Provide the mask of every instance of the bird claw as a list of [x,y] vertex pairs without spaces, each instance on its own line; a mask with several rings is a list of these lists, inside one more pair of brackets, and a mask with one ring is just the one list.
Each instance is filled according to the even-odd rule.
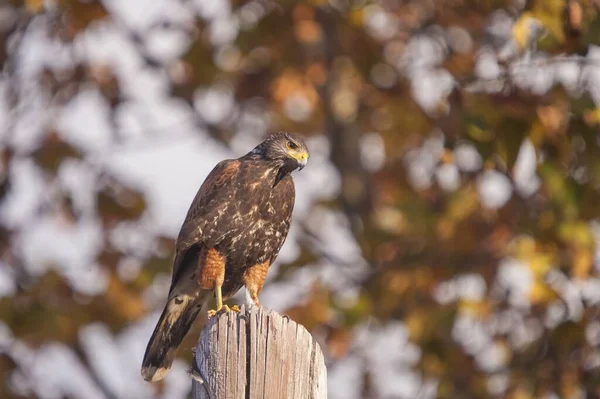
[[217,310],[212,309],[207,311],[208,317],[209,319],[215,316],[216,314],[221,313],[226,313],[232,311],[233,311],[239,314],[240,310],[239,306],[235,305],[234,304],[231,308],[227,305],[223,305],[222,307],[217,309]]

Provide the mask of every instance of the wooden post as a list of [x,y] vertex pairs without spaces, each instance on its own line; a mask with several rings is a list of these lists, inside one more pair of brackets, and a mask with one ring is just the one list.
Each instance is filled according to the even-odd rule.
[[242,308],[239,313],[234,312],[222,313],[210,319],[203,330],[196,350],[192,373],[193,379],[193,399],[327,399],[326,369],[322,352],[318,344],[304,327],[275,312],[254,306],[248,309]]

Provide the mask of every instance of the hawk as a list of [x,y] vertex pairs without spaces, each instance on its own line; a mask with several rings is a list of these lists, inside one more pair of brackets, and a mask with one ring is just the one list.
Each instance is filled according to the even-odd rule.
[[225,160],[215,166],[197,192],[178,235],[170,289],[167,302],[148,344],[143,360],[141,372],[144,379],[153,382],[164,378],[170,368],[178,347],[201,309],[210,299],[213,294],[216,298],[216,311],[209,311],[209,315],[229,308],[222,302],[235,294],[244,285],[246,289],[247,306],[260,305],[258,297],[270,266],[277,256],[288,234],[295,197],[295,191],[291,172],[306,167],[309,156],[308,147],[297,137],[284,132],[271,135],[247,154],[237,159]]

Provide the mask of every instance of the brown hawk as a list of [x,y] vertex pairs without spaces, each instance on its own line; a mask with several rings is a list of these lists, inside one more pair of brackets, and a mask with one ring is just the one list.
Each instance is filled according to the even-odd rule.
[[299,138],[287,133],[275,133],[245,155],[237,159],[222,161],[212,170],[200,188],[190,207],[176,242],[176,251],[168,300],[149,342],[144,356],[141,373],[146,381],[157,381],[164,378],[170,368],[178,347],[201,309],[214,293],[217,302],[216,311],[229,309],[222,302],[235,294],[242,286],[246,287],[248,305],[259,305],[258,295],[262,289],[268,269],[277,256],[288,234],[295,197],[294,184],[290,173],[305,166],[309,156],[308,148]]

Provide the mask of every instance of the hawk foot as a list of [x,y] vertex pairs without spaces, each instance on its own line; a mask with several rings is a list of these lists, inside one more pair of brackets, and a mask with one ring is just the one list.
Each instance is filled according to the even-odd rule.
[[217,314],[220,313],[224,313],[232,311],[236,312],[240,312],[239,306],[235,305],[230,308],[229,306],[225,305],[221,307],[216,309],[217,310],[212,309],[207,311],[208,317],[209,319],[213,317]]

